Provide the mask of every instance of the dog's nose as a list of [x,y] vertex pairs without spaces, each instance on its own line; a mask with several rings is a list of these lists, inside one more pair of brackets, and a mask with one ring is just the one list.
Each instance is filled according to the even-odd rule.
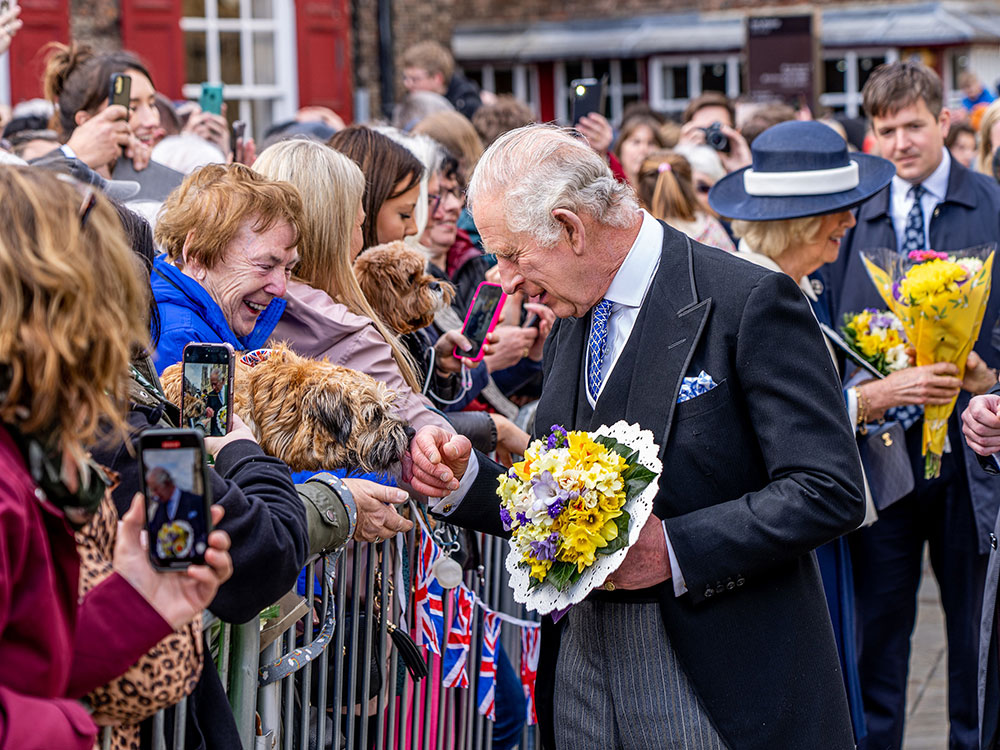
[[411,442],[416,433],[415,429],[411,425],[406,425],[404,429],[404,433],[406,437],[407,445]]
[[429,288],[434,291],[437,292],[441,291],[441,286],[439,282],[438,281],[434,281],[429,284]]

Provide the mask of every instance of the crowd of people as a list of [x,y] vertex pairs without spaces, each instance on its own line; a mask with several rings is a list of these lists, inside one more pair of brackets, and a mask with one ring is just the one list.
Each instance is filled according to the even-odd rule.
[[[1000,743],[1000,680],[995,631],[999,494],[983,458],[999,451],[1000,285],[994,284],[978,340],[966,363],[928,363],[871,378],[823,336],[849,313],[884,306],[860,259],[864,248],[952,251],[1000,241],[1000,105],[972,74],[963,77],[964,111],[946,109],[939,76],[916,61],[880,65],[864,84],[867,129],[779,104],[736,104],[717,91],[695,98],[677,123],[644,105],[629,107],[617,128],[596,112],[565,128],[538,124],[524,103],[478,91],[440,45],[426,41],[402,55],[404,97],[388,123],[346,124],[333,112],[308,107],[261,138],[231,140],[227,118],[162,96],[138,54],[52,44],[44,73],[45,99],[19,104],[3,128],[0,168],[0,748],[93,748],[99,726],[113,726],[113,748],[152,747],[146,718],[186,697],[189,746],[237,748],[240,735],[200,627],[204,610],[227,622],[244,623],[294,588],[309,557],[357,542],[383,542],[414,527],[404,503],[413,496],[443,522],[502,536],[495,482],[550,424],[585,430],[624,419],[655,431],[665,468],[653,515],[608,583],[559,619],[544,618],[536,700],[543,744],[549,748],[901,748],[911,639],[925,547],[938,582],[947,624],[950,748],[989,750]],[[143,431],[191,425],[170,384],[198,389],[213,511],[203,562],[178,572],[153,569],[143,532],[143,485],[165,507],[192,493],[163,467],[143,467],[136,450]],[[524,719],[524,696],[501,647],[493,748],[516,746]],[[925,479],[920,409],[957,398],[939,477]],[[189,342],[227,345],[249,357],[231,374],[212,364],[191,384],[174,374]],[[487,281],[507,294],[479,358],[462,328],[471,304]],[[865,444],[892,423],[901,435],[891,476]],[[130,106],[108,105],[107,82],[114,73],[131,76]],[[17,7],[0,15],[0,54],[21,27]],[[677,398],[691,378],[712,381],[702,396]]]

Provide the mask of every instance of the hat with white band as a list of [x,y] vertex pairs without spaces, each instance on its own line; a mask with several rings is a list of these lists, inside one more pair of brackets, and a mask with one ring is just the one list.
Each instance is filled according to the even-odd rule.
[[773,126],[759,135],[752,143],[753,165],[728,175],[714,185],[709,195],[709,204],[724,218],[757,221],[788,219],[832,213],[852,208],[887,186],[895,172],[894,164],[884,159],[861,153],[850,153],[843,138],[831,128],[814,121],[789,121]]

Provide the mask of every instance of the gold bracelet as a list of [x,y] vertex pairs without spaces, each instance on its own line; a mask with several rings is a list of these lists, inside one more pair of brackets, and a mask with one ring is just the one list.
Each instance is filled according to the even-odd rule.
[[860,388],[855,386],[855,392],[857,403],[857,422],[860,434],[867,435],[867,422],[868,410],[866,401]]

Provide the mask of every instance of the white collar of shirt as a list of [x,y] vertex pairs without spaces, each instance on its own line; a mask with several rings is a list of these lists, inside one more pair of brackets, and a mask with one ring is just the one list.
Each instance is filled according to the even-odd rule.
[[[937,168],[921,184],[924,189],[921,204],[924,218],[925,248],[930,249],[929,231],[930,219],[936,206],[945,200],[950,176],[951,158],[947,149],[942,146],[942,158]],[[892,177],[890,209],[897,242],[897,248],[902,247],[907,218],[913,205],[913,196],[910,190],[914,184],[895,175]]]
[[[663,226],[650,214],[642,209],[642,222],[638,234],[625,259],[612,280],[603,298],[614,303],[608,321],[608,334],[599,396],[627,342],[638,316],[639,311],[658,268],[663,245]],[[596,404],[587,389],[587,398],[593,408]]]

